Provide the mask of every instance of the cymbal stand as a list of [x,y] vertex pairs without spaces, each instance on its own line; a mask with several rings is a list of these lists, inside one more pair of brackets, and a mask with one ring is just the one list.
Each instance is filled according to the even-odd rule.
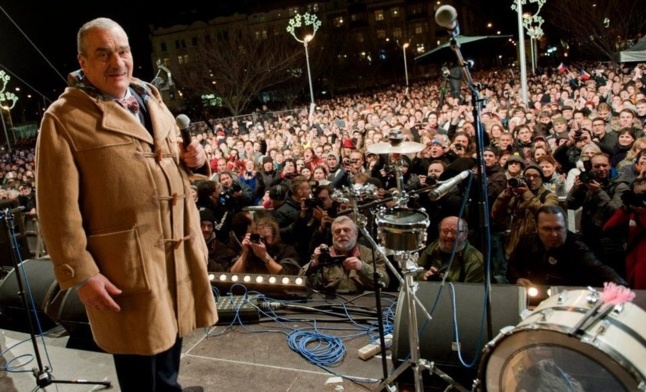
[[[24,306],[25,312],[29,327],[32,344],[33,344],[34,354],[38,367],[31,370],[36,379],[37,389],[43,389],[52,384],[70,384],[101,385],[108,389],[112,386],[110,381],[66,380],[62,380],[54,379],[52,375],[49,367],[43,365],[36,337],[36,329],[34,317],[36,313],[36,309],[33,298],[30,291],[25,290],[23,284],[23,275],[20,270],[23,266],[17,240],[14,223],[14,214],[20,211],[20,207],[12,210],[6,209],[0,212],[0,219],[3,219],[6,226],[7,227],[12,250],[11,254],[18,286],[20,296]],[[24,274],[24,281],[29,288],[28,275]],[[38,322],[39,335],[42,335],[42,331]]]

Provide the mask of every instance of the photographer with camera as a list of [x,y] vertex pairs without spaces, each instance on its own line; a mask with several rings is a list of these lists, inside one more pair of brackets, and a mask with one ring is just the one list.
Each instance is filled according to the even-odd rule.
[[243,273],[297,275],[300,269],[299,257],[294,247],[281,243],[280,230],[277,223],[270,218],[261,218],[255,225],[255,232],[247,233],[241,242],[242,250],[240,257],[234,260],[231,270],[232,273]]
[[576,167],[576,164],[580,157],[582,148],[587,145],[593,143],[591,130],[587,129],[579,129],[577,123],[573,121],[573,128],[569,131],[567,141],[557,147],[554,151],[553,156],[560,165],[564,172],[569,172],[571,169]]
[[316,202],[316,206],[313,211],[313,215],[317,218],[319,225],[315,231],[310,242],[310,255],[313,251],[313,250],[321,244],[332,242],[331,224],[338,215],[340,209],[340,205],[336,200],[332,199],[332,195],[334,192],[334,188],[330,185],[320,185],[314,190],[313,195]]
[[[361,293],[375,288],[373,262],[373,253],[371,249],[357,243],[358,228],[349,216],[338,216],[332,223],[332,247],[323,244],[315,248],[310,260],[301,270],[301,275],[308,276],[308,280],[313,289],[333,293]],[[388,287],[389,281],[389,276],[386,270],[386,262],[380,254],[376,253],[376,265],[382,287]]]
[[320,222],[320,215],[315,212],[316,200],[312,198],[312,190],[311,186],[305,177],[297,176],[291,182],[291,195],[286,198],[284,203],[272,212],[271,217],[276,221],[279,226],[281,236],[287,244],[293,245],[298,252],[301,265],[309,258],[309,247],[311,239]]
[[596,255],[605,263],[610,266],[623,276],[624,271],[623,260],[624,250],[623,245],[628,229],[627,225],[611,232],[603,233],[603,227],[610,218],[622,205],[621,197],[624,192],[629,190],[629,184],[623,175],[619,175],[611,166],[609,155],[601,153],[597,153],[590,158],[590,168],[589,175],[583,176],[579,175],[575,180],[574,186],[570,190],[567,197],[567,208],[573,210],[582,207],[580,227],[583,239]]
[[467,238],[469,233],[467,221],[456,216],[448,216],[441,220],[438,226],[439,235],[438,239],[432,242],[420,255],[417,263],[423,270],[417,273],[415,280],[437,281],[442,280],[446,274],[449,281],[454,282],[481,283],[485,281],[483,254],[470,244]]
[[492,219],[497,226],[506,229],[508,234],[504,244],[506,260],[511,258],[522,235],[536,232],[536,226],[535,215],[542,206],[549,205],[558,206],[558,197],[543,186],[543,171],[537,164],[530,164],[522,171],[523,176],[508,179],[507,187],[497,198],[492,208]]
[[235,214],[237,212],[242,211],[243,208],[251,205],[253,198],[253,192],[249,186],[245,183],[240,182],[239,177],[229,171],[218,174],[219,181],[221,188],[219,198],[219,202],[230,212]]
[[646,289],[646,171],[642,171],[638,178],[632,183],[629,190],[624,192],[621,197],[623,204],[621,208],[617,209],[613,215],[606,223],[603,228],[605,232],[621,227],[629,223],[629,228],[627,240],[625,263],[625,276],[630,288],[635,289],[642,290]]

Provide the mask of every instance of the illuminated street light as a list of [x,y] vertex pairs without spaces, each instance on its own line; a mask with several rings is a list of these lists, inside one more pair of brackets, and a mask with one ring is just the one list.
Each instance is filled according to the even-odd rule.
[[[18,96],[11,92],[5,90],[10,79],[10,76],[0,69],[0,112],[0,119],[1,119],[6,141],[7,142],[8,152],[11,153],[11,145],[8,134],[7,129],[7,124],[5,123],[3,110],[7,110],[11,127],[13,126],[10,110],[14,108],[18,100]],[[14,143],[15,141],[15,133],[14,135]]]
[[[322,23],[315,14],[306,13],[303,15],[297,14],[289,20],[289,23],[286,29],[293,37],[298,42],[303,43],[305,51],[306,59],[307,71],[311,102],[310,103],[310,109],[309,113],[310,125],[313,120],[313,115],[315,107],[314,97],[308,50],[308,43],[313,40],[319,27],[320,27]],[[295,29],[310,25],[313,31],[302,39],[299,38]]]
[[[407,42],[402,45],[401,45],[403,53],[404,66],[405,76],[405,84],[406,88],[405,91],[405,95],[408,95],[409,85],[409,81],[407,68],[407,64],[406,49],[410,46],[410,42]],[[399,44],[398,40],[397,43]]]
[[[511,6],[511,9],[517,11],[518,34],[519,40],[518,46],[519,50],[520,79],[521,85],[521,98],[524,103],[528,103],[527,90],[527,75],[526,58],[524,34],[525,22],[524,22],[522,6],[527,4],[527,0],[514,0]],[[538,21],[539,19],[542,25],[542,18],[537,15],[544,4],[545,4],[546,0],[529,0],[530,3],[538,3],[538,11],[532,16],[528,20]]]

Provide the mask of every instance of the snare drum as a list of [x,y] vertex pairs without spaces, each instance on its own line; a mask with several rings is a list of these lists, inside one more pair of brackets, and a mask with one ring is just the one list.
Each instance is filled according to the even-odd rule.
[[604,391],[646,391],[646,341],[645,336],[646,312],[633,303],[622,304],[620,310],[613,310],[610,314],[579,332],[570,334],[593,304],[589,299],[591,290],[572,290],[553,296],[544,301],[527,317],[515,327],[510,327],[485,346],[478,373],[479,389],[489,391]]
[[378,235],[384,248],[393,251],[417,251],[425,245],[426,239],[426,229],[429,225],[429,219],[427,214],[421,211],[403,208],[394,208],[378,213],[376,220],[378,231]]

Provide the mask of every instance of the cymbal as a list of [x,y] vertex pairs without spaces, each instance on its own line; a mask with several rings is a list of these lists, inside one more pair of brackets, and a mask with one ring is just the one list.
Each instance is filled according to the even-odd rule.
[[419,143],[415,142],[405,141],[398,144],[394,145],[390,143],[380,142],[382,143],[375,143],[367,147],[367,152],[375,154],[403,154],[416,153],[421,151],[425,148],[424,144]]

